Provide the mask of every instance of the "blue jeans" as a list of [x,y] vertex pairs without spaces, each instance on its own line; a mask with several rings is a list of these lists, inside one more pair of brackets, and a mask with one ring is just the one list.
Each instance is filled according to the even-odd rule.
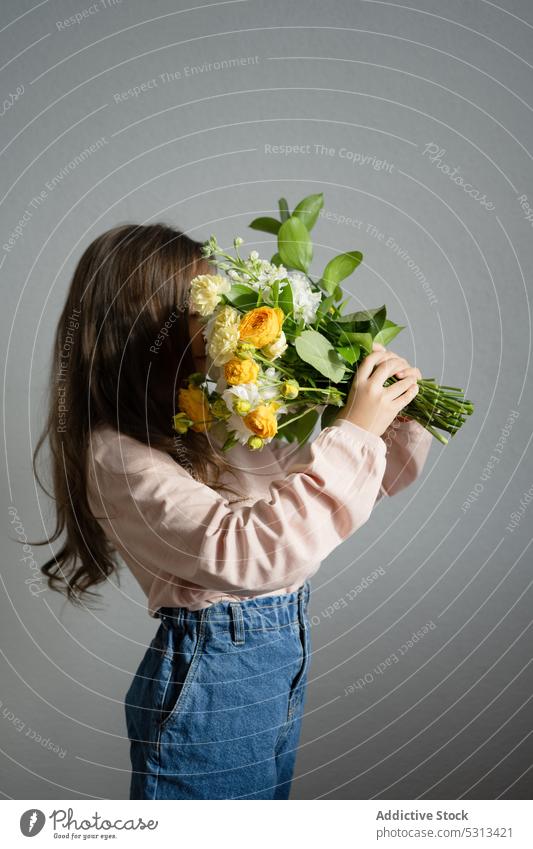
[[285,799],[289,796],[302,719],[311,649],[308,613],[310,586],[308,580],[294,593],[247,599],[240,602],[222,601],[201,610],[163,607],[157,612],[162,621],[138,668],[124,701],[132,767],[129,799]]

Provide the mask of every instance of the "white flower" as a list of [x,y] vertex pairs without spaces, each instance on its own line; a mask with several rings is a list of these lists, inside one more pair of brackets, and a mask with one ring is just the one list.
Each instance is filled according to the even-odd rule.
[[298,271],[292,271],[287,274],[290,281],[293,294],[294,313],[296,318],[302,318],[306,324],[312,323],[315,319],[317,310],[322,298],[322,294],[312,290],[310,282],[306,275]]
[[221,300],[221,295],[229,293],[231,286],[230,280],[220,275],[215,275],[203,274],[193,278],[190,284],[190,307],[191,311],[196,312],[205,317],[211,315]]
[[232,410],[232,414],[226,421],[226,425],[228,432],[232,430],[236,432],[236,436],[239,442],[244,445],[247,441],[251,434],[250,430],[245,424],[242,416],[233,411],[233,406],[236,401],[244,401],[249,403],[249,410],[253,409],[261,403],[258,387],[256,383],[250,382],[250,383],[233,386],[227,388],[221,392],[223,398],[228,408]]
[[239,335],[240,313],[232,307],[225,305],[218,310],[210,319],[203,330],[205,336],[208,341],[208,354],[212,358],[214,366],[220,366],[230,360],[239,342]]
[[261,399],[258,385],[253,381],[248,383],[240,384],[226,388],[221,394],[229,409],[233,409],[233,405],[236,399],[250,402],[250,409],[253,409],[261,403]]
[[271,288],[275,281],[280,281],[287,278],[287,270],[282,266],[276,266],[265,260],[261,260],[257,251],[252,251],[247,260],[242,261],[242,265],[237,268],[233,268],[227,272],[231,280],[247,285],[257,292],[261,291],[264,303],[271,303]]
[[237,414],[233,413],[226,421],[226,424],[228,431],[234,430],[236,438],[237,438],[240,444],[245,445],[252,434],[252,431],[245,425],[243,418]]
[[269,359],[275,359],[281,356],[287,349],[288,345],[284,331],[282,330],[280,334],[276,340],[268,345],[263,347],[261,350],[264,355]]
[[257,283],[252,282],[255,288],[271,288],[274,282],[278,280],[286,279],[287,275],[287,270],[281,265],[279,266],[273,265],[267,261],[263,260],[256,272],[258,279]]
[[260,372],[257,379],[257,383],[262,399],[269,400],[276,397],[278,390],[277,383],[280,379],[280,373],[276,370],[274,366],[270,366]]
[[[287,412],[288,408],[278,397],[279,393],[277,385],[271,383],[279,380],[279,374],[274,367],[268,367],[264,372],[260,372],[257,383],[253,382],[229,387],[222,389],[224,378],[220,378],[217,388],[229,409],[233,410],[235,401],[247,401],[251,410],[273,399],[277,399],[280,405],[275,412],[277,417]],[[244,417],[233,411],[231,415],[226,421],[227,431],[235,430],[237,439],[244,446],[251,434],[250,429],[244,423]],[[271,442],[272,437],[265,439],[265,443]]]

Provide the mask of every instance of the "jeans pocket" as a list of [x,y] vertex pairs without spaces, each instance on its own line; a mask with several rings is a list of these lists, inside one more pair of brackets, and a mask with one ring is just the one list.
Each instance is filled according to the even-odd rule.
[[162,695],[157,720],[158,729],[162,732],[172,722],[176,719],[183,707],[188,693],[196,677],[203,649],[204,637],[201,627],[197,627],[193,633],[183,632],[175,632],[173,640],[169,646],[163,660],[162,669]]
[[305,683],[307,673],[310,661],[311,651],[309,627],[306,617],[303,623],[298,621],[293,625],[294,632],[298,634],[300,642],[300,652],[301,662],[295,677],[292,682],[289,698],[289,716],[291,715],[296,705],[295,704],[301,689],[301,685]]
[[149,731],[154,715],[154,699],[156,699],[162,658],[165,650],[160,643],[160,636],[156,635],[146,650],[138,666],[134,676],[124,697],[124,706],[126,723],[128,731],[128,736],[132,739],[146,739],[149,735]]

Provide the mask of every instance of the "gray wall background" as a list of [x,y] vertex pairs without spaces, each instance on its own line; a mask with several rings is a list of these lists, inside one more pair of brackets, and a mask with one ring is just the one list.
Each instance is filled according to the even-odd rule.
[[[317,226],[315,273],[339,250],[361,249],[366,259],[347,286],[356,307],[387,303],[390,317],[407,327],[391,346],[440,382],[463,386],[477,411],[447,448],[434,441],[422,481],[377,506],[369,522],[325,562],[312,581],[313,656],[305,721],[293,789],[293,798],[528,798],[531,794],[531,540],[533,472],[527,452],[531,438],[530,320],[531,236],[526,204],[533,206],[531,131],[533,7],[527,0],[394,2],[338,0],[331,2],[232,0],[192,6],[189,2],[109,0],[70,28],[56,23],[90,8],[90,2],[3,0],[0,36],[2,49],[1,190],[2,361],[5,416],[2,459],[7,471],[2,493],[1,792],[7,798],[127,798],[129,762],[122,698],[157,624],[146,614],[144,597],[124,569],[120,587],[108,585],[99,611],[80,613],[34,582],[36,572],[15,543],[15,521],[29,539],[40,539],[52,518],[51,503],[33,482],[29,458],[41,426],[52,335],[76,261],[94,236],[119,222],[167,220],[200,239],[215,231],[223,242],[240,233],[251,247],[271,251],[260,235],[246,229],[251,217],[271,209],[282,192],[292,205],[306,193],[324,190],[327,215]],[[82,149],[102,138],[101,147],[31,206],[32,200]],[[426,145],[475,188],[478,196],[467,193],[429,157]],[[397,654],[412,634],[430,622],[435,625],[403,655]],[[307,153],[282,155],[267,146],[309,144]],[[4,246],[26,212],[23,234],[9,251]],[[218,69],[205,64],[248,57],[247,65]],[[379,577],[359,592],[349,592],[377,569]],[[118,96],[151,80],[157,81],[137,96]],[[49,549],[32,548],[31,554],[40,566]]]

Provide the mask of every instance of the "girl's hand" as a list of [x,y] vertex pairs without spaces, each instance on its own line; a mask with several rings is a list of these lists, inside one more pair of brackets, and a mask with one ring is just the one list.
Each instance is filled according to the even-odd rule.
[[[394,373],[395,376],[401,378],[412,376],[417,380],[422,379],[422,373],[417,367],[413,367],[403,358],[396,354],[392,354],[392,352],[387,352],[393,356],[394,356],[404,360],[405,366]],[[378,351],[376,350],[386,351],[386,348],[380,343],[373,342],[373,350]]]
[[[422,379],[422,372],[417,368],[408,365],[394,374],[395,376],[401,378],[412,376],[417,380]],[[373,342],[373,350],[380,350],[385,351],[386,349],[381,343]],[[410,417],[399,414],[396,417],[398,421],[410,421]]]
[[[415,396],[419,388],[417,382],[421,377],[420,371],[410,366],[407,360],[387,350],[380,343],[374,343],[373,351],[367,355],[357,369],[346,404],[338,415],[337,419],[345,418],[374,434],[381,436],[400,412]],[[383,382],[393,375],[400,378],[390,386],[385,387]]]

